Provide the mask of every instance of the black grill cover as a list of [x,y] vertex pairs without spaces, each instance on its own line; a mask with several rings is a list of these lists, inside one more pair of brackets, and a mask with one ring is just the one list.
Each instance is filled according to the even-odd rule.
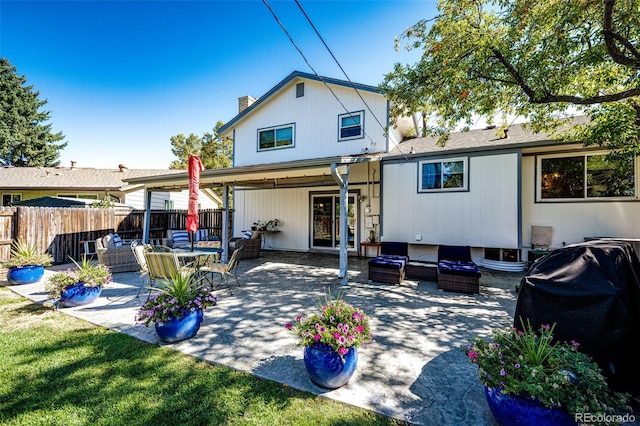
[[601,367],[612,389],[628,392],[634,395],[640,394],[640,361],[634,358],[634,350],[640,342],[640,263],[631,244],[627,242],[610,240],[595,240],[558,249],[537,260],[522,279],[514,318],[514,326],[521,329],[520,317],[529,322],[535,330],[542,324],[556,324],[555,335],[560,340],[579,342],[581,351],[590,355]]

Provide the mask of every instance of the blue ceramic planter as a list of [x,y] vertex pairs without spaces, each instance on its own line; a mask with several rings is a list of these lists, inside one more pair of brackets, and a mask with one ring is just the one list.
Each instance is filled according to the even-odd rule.
[[90,304],[96,301],[101,294],[102,286],[90,287],[86,287],[83,282],[79,282],[67,287],[61,291],[60,300],[60,304],[64,307],[75,307]]
[[495,389],[485,387],[485,392],[489,407],[497,422],[502,426],[518,425],[529,426],[575,426],[576,422],[566,411],[560,408],[550,408],[546,407],[540,402],[534,399],[510,395],[506,395]]
[[200,309],[196,309],[195,311],[186,313],[185,315],[179,318],[172,318],[171,320],[160,325],[156,322],[155,329],[158,336],[163,342],[169,343],[173,343],[188,339],[194,336],[199,330],[203,317],[203,311]]
[[29,284],[37,282],[43,277],[44,273],[44,266],[40,265],[29,265],[25,266],[18,266],[10,267],[7,272],[7,279],[9,283],[14,285],[25,284]]
[[310,378],[312,382],[321,387],[329,389],[335,389],[340,387],[347,383],[353,374],[356,368],[358,357],[357,349],[351,347],[344,357],[344,361],[334,349],[329,346],[321,344],[316,344],[309,347],[305,347],[304,354],[304,361]]

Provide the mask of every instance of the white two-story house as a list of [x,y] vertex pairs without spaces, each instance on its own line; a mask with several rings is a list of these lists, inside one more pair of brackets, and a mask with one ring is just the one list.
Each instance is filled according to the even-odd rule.
[[340,186],[348,184],[346,214],[348,250],[355,251],[359,241],[366,239],[379,221],[379,182],[380,178],[379,155],[388,151],[397,145],[399,136],[396,130],[386,131],[388,112],[388,101],[376,88],[298,72],[294,72],[259,99],[244,97],[239,100],[239,114],[221,128],[220,132],[234,140],[233,168],[250,168],[268,164],[280,171],[265,179],[266,185],[235,186],[233,198],[235,211],[234,226],[236,233],[250,228],[254,221],[279,219],[279,232],[269,236],[269,244],[279,249],[309,251],[336,251],[340,242]]
[[[634,156],[614,161],[606,158],[607,151],[578,144],[561,144],[542,134],[529,133],[520,125],[513,125],[500,137],[494,128],[452,134],[445,147],[437,146],[435,138],[406,138],[407,125],[413,127],[412,119],[395,124],[388,121],[388,101],[377,88],[295,71],[258,99],[247,96],[239,98],[239,112],[219,130],[234,141],[233,168],[206,170],[200,176],[201,187],[221,186],[233,191],[233,235],[240,235],[257,221],[280,220],[277,232],[269,233],[267,247],[280,250],[341,253],[341,270],[344,255],[358,251],[360,243],[372,236],[377,240],[409,242],[409,254],[412,259],[435,260],[438,245],[471,245],[474,260],[481,265],[512,270],[523,268],[532,244],[532,227],[546,228],[551,248],[596,237],[640,239],[640,164]],[[144,183],[149,190],[184,188],[189,178],[184,174],[135,179],[130,183]]]

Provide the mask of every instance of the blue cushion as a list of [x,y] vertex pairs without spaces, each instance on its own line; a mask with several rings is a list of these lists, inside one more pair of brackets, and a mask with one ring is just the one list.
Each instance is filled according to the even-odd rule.
[[442,259],[465,261],[472,261],[471,254],[469,246],[451,246],[441,245],[438,249],[438,260],[444,260]]
[[112,237],[112,240],[114,247],[122,247],[123,245],[123,243],[121,239],[118,234],[114,234]]
[[184,230],[174,230],[172,233],[173,241],[174,245],[176,243],[182,243],[189,242],[189,238],[188,231]]
[[438,272],[441,273],[456,275],[471,277],[481,277],[481,272],[473,262],[464,261],[450,260],[445,259],[438,262]]
[[381,242],[380,249],[380,253],[384,255],[391,255],[408,256],[408,243],[404,242]]
[[251,238],[253,234],[253,232],[251,231],[245,231],[242,237],[244,239],[251,239]]
[[369,264],[380,268],[393,269],[400,269],[404,267],[408,261],[408,257],[404,256],[392,255],[382,255],[369,260]]
[[195,241],[207,241],[208,239],[208,229],[198,229],[195,234]]

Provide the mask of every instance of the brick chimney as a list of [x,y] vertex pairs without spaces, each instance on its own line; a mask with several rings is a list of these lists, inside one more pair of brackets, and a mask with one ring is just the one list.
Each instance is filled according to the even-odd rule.
[[249,107],[256,101],[257,101],[257,98],[254,98],[248,95],[241,97],[238,98],[238,110],[239,114]]

